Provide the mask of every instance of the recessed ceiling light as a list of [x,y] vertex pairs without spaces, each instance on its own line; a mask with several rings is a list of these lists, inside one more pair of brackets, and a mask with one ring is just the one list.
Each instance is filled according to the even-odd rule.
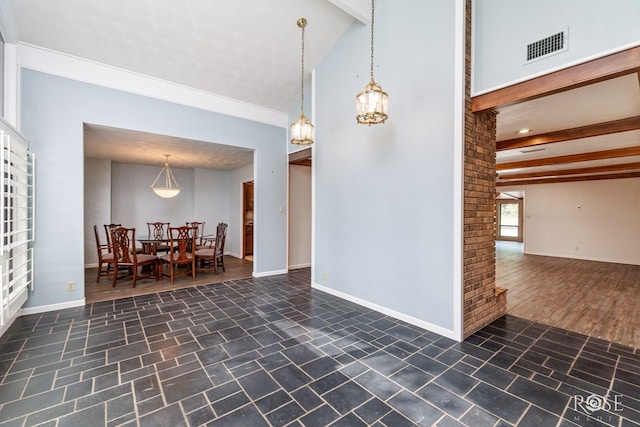
[[522,129],[521,129],[517,131],[516,130],[516,134],[526,134],[532,131],[530,130],[532,129],[524,128]]

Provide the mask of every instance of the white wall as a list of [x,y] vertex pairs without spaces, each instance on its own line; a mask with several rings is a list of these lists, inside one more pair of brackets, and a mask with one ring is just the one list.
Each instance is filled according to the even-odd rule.
[[[640,44],[640,1],[634,0],[485,0],[473,0],[473,45],[472,93],[477,94],[505,86],[616,51]],[[568,27],[568,49],[563,52],[534,62],[526,63],[526,45],[562,31]]]
[[289,269],[293,269],[307,267],[311,266],[311,246],[312,192],[312,167],[291,164],[289,167],[289,244],[288,249],[289,257],[288,259]]
[[[525,253],[542,255],[631,264],[640,265],[640,178],[532,185],[517,188],[525,191],[524,204],[524,243]],[[507,192],[516,188],[505,188],[499,190]]]
[[106,159],[88,158],[84,158],[84,185],[85,189],[84,206],[84,261],[85,265],[97,265],[97,256],[93,225],[98,225],[98,230],[102,244],[106,243],[103,224],[111,224],[111,161]]

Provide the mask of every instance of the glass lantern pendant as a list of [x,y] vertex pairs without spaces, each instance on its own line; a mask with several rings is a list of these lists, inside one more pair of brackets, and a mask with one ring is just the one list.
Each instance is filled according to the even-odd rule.
[[374,0],[371,0],[371,27],[370,78],[369,82],[356,97],[357,116],[356,117],[357,123],[369,125],[384,123],[388,117],[388,94],[382,90],[381,85],[374,81],[374,72],[373,74],[374,65]]
[[357,122],[361,124],[365,124],[369,125],[374,124],[384,123],[388,117],[387,113],[388,103],[388,94],[382,90],[381,86],[372,79],[370,81],[356,97],[357,105]]
[[295,122],[291,124],[290,130],[291,138],[291,143],[297,145],[309,145],[313,144],[314,140],[315,132],[314,127],[302,112],[299,117]]
[[301,28],[302,36],[301,63],[301,110],[299,118],[290,126],[291,143],[295,145],[310,145],[314,143],[315,130],[313,124],[305,116],[303,111],[304,103],[304,33],[307,21],[304,17],[297,20],[297,26]]

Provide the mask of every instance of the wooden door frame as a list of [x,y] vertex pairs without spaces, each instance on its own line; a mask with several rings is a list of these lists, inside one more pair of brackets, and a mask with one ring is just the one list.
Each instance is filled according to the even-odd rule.
[[[523,199],[496,199],[496,240],[507,241],[512,241],[523,242],[524,237],[523,234],[523,219],[524,215],[523,208]],[[518,204],[518,237],[505,237],[500,235],[501,220],[500,209],[500,204]]]

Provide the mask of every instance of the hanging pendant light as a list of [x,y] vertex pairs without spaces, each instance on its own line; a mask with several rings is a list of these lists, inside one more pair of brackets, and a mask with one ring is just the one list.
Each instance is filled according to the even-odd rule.
[[388,94],[382,90],[381,85],[374,81],[374,0],[371,0],[371,30],[370,81],[356,97],[357,105],[357,123],[370,125],[375,124],[384,123],[388,117],[387,113],[388,103]]
[[298,27],[302,29],[301,70],[301,113],[297,120],[291,124],[290,131],[292,144],[305,146],[313,144],[315,132],[313,124],[305,117],[303,109],[304,107],[304,33],[307,22],[306,18],[300,18],[297,22]]
[[[151,186],[151,187],[155,194],[163,198],[172,198],[178,195],[182,188],[178,184],[169,166],[168,159],[171,155],[164,154],[166,160],[163,168],[158,175]],[[164,186],[161,185],[162,181],[157,186],[158,181],[163,174],[165,175]]]

